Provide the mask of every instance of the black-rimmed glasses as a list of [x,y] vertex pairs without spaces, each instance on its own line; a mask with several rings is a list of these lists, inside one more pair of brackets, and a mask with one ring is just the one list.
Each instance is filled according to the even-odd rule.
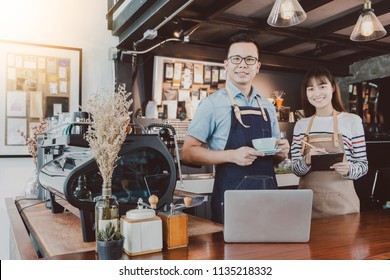
[[255,65],[258,60],[257,58],[250,56],[248,56],[244,58],[238,55],[233,55],[235,56],[231,56],[228,58],[231,62],[232,63],[237,65],[239,64],[244,60],[247,65]]

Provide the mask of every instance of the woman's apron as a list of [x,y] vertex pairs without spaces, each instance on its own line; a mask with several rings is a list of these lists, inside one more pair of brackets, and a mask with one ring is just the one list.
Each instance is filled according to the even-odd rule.
[[[309,171],[306,175],[300,178],[299,185],[299,189],[310,189],[314,191],[312,217],[317,218],[359,212],[360,206],[360,201],[355,191],[353,181],[349,179],[342,178],[340,174],[335,171]],[[333,136],[319,135],[309,135],[315,115],[312,117],[303,140],[318,148],[324,148],[328,152],[344,152],[344,148],[342,135],[338,133],[338,126],[337,113],[334,109],[333,116]],[[304,157],[309,153],[310,147],[302,143],[302,153]],[[344,161],[346,161],[345,153],[344,155]]]
[[[235,102],[228,88],[226,88],[230,100],[232,104],[231,125],[229,135],[224,150],[237,149],[244,146],[252,147],[252,139],[259,138],[272,137],[271,126],[268,113],[263,107],[259,98],[256,98],[260,108],[245,106],[239,107]],[[217,165],[213,191],[211,202],[212,214],[212,220],[219,223],[223,223],[223,212],[224,192],[227,190],[236,189],[240,182],[245,176],[256,175],[264,175],[271,176],[274,181],[273,187],[277,187],[273,163],[273,156],[266,156],[264,157],[258,157],[250,166],[242,166],[232,163],[225,163]],[[239,189],[252,189],[257,187],[245,184]]]

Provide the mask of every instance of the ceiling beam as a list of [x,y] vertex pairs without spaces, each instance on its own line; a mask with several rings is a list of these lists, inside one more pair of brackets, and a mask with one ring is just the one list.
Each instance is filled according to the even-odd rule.
[[199,16],[200,14],[201,18],[212,18],[218,15],[241,1],[242,0],[228,0],[220,1],[221,0],[217,1],[210,7],[205,11],[204,10],[200,11],[199,12]]
[[315,0],[317,1],[309,0],[302,0],[298,2],[300,3],[300,4],[306,13],[310,11],[320,7],[334,1],[335,0]]
[[339,61],[350,65],[361,60],[365,60],[374,57],[370,51],[362,51],[348,55],[343,56],[338,58]]
[[[159,0],[155,0],[147,1],[143,0],[141,1],[132,1],[113,19],[110,25],[113,35],[118,36],[120,35],[135,22],[141,18],[145,12]],[[113,12],[110,16],[113,17]],[[117,7],[116,5],[113,7]]]
[[318,42],[317,43],[316,48],[311,50],[298,53],[296,54],[299,56],[316,57],[318,58],[322,56],[330,54],[344,49],[346,49],[342,47],[337,45],[329,44]]
[[[362,6],[359,6],[358,9],[352,9],[352,11],[345,15],[339,18],[313,28],[311,30],[314,37],[318,37],[335,32],[335,31],[339,30],[355,25],[357,21],[360,14],[359,12],[362,10]],[[386,13],[390,13],[390,4],[388,1],[384,1],[375,4],[375,11],[376,17]]]
[[270,45],[267,45],[266,48],[276,52],[277,51],[281,51],[285,49],[287,49],[302,43],[303,42],[302,39],[294,37],[290,37],[292,38],[287,38],[289,39],[279,41]]
[[108,11],[106,15],[107,22],[107,26],[108,30],[112,30],[113,20],[113,15],[116,10],[123,4],[124,0],[119,0],[115,2],[113,1],[115,0],[107,0]]
[[[262,52],[261,59],[262,67],[269,69],[277,69],[281,71],[292,71],[305,72],[315,65],[320,64],[332,71],[337,76],[349,76],[349,64],[341,63],[336,63],[303,57],[300,57],[284,55],[268,52]],[[153,50],[153,54],[163,56],[175,57],[223,63],[225,56],[224,49],[219,47],[206,45],[202,43],[192,42],[188,44],[175,43],[167,42],[164,47]]]
[[[223,1],[215,1],[215,3],[205,11],[203,8],[196,8],[194,5],[192,11],[190,12],[196,14],[191,17],[195,17],[199,19],[194,25],[194,23],[190,25],[191,27],[184,30],[184,34],[190,34],[194,31],[201,27],[205,20],[207,21],[210,18],[212,18],[216,16],[225,11],[236,4],[242,1],[243,0],[225,0]],[[180,13],[180,15],[185,15],[189,12],[185,10]]]
[[[306,35],[300,34],[304,36],[303,37],[301,42],[296,38],[298,44],[308,40],[314,40],[319,39],[323,36],[345,28],[355,24],[357,20],[359,15],[358,11],[361,11],[362,5],[340,18],[331,21],[324,24],[308,30]],[[312,1],[306,0],[300,2],[305,11],[308,12],[311,10],[333,1]],[[384,3],[387,1],[383,1],[375,4],[375,14],[378,16],[390,12],[390,7],[389,3]],[[293,46],[288,38],[268,46],[270,49],[277,48],[282,48],[278,50],[288,49]],[[378,46],[373,46],[371,50],[376,51]],[[344,40],[340,46],[345,46],[346,42]],[[280,32],[276,30],[275,31],[269,30],[272,32]],[[308,7],[304,7],[304,5],[308,5]],[[348,46],[352,46],[353,42]],[[387,48],[387,46],[383,46],[383,48]],[[323,3],[316,3],[318,2],[325,2]],[[295,34],[297,31],[292,32]]]
[[137,41],[142,39],[144,32],[150,29],[154,29],[166,20],[167,15],[171,15],[177,11],[181,6],[188,2],[185,0],[177,0],[173,1],[165,0],[157,0],[149,9],[138,18],[134,21],[132,21],[128,27],[119,35],[119,43],[118,48],[129,49],[133,49],[132,44]]
[[[196,21],[211,24],[223,25],[237,27],[258,33],[263,32],[275,35],[281,35],[279,36],[290,37],[284,41],[286,45],[291,38],[299,39],[303,42],[312,41],[321,41],[331,43],[332,41],[336,41],[334,43],[344,46],[356,48],[366,49],[370,49],[374,52],[382,53],[384,52],[388,52],[388,46],[387,44],[375,41],[360,43],[353,42],[349,40],[349,37],[335,34],[322,36],[321,38],[316,38],[310,30],[305,30],[299,27],[281,28],[268,27],[265,29],[258,26],[254,20],[231,16],[227,17],[219,16],[216,18],[205,21]],[[273,45],[267,45],[266,48],[272,49]]]
[[328,68],[334,75],[339,76],[349,76],[349,64],[341,63],[336,63],[328,61],[324,61],[319,59],[314,59],[306,57],[299,57],[295,55],[293,56],[283,55],[275,53],[263,52],[262,55],[262,65],[273,68],[283,69],[287,70],[305,72],[311,68],[315,65],[320,65]]

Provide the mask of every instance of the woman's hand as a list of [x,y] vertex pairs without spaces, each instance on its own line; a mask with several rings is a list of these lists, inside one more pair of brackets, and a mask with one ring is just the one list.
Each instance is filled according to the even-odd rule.
[[344,176],[348,175],[350,166],[348,161],[343,161],[345,162],[340,162],[332,165],[330,168],[333,169],[341,175]]

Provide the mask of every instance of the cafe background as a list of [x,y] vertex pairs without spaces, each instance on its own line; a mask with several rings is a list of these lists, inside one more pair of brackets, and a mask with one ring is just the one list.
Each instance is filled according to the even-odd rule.
[[[89,93],[92,93],[101,88],[111,88],[113,83],[112,65],[108,58],[108,49],[118,43],[118,38],[111,35],[111,31],[107,30],[105,16],[107,12],[107,1],[85,0],[38,0],[28,1],[16,0],[12,1],[0,0],[0,9],[2,13],[0,20],[0,39],[5,40],[78,48],[82,48],[82,100],[86,100]],[[0,158],[0,226],[3,230],[0,236],[0,259],[9,259],[9,222],[3,198],[23,195],[25,184],[33,172],[34,166],[32,158]]]
[[[16,0],[10,1],[0,0],[0,10],[7,11],[0,19],[0,39],[14,41],[78,48],[82,49],[82,100],[86,100],[88,95],[101,88],[111,88],[113,84],[113,61],[112,48],[118,44],[118,37],[112,36],[107,27],[107,2],[92,0],[34,0],[28,1]],[[17,196],[23,194],[25,185],[34,168],[32,158],[27,157],[23,158],[0,158],[0,228],[9,229],[9,223],[4,203],[4,198]],[[291,111],[300,109],[299,87],[304,73],[299,73],[265,70],[261,70],[254,82],[255,87],[266,97],[271,97],[274,90],[283,90],[286,94],[284,98],[284,105],[289,106]],[[368,79],[373,80],[384,77],[390,77],[390,70],[387,66],[390,62],[390,54],[380,59],[372,61],[363,61],[351,67],[352,76],[340,80],[344,94],[343,98],[348,106],[350,100],[349,91],[349,83],[360,83],[366,80],[370,68],[376,68]],[[133,89],[134,103],[134,111],[141,107],[144,112],[147,101],[153,99],[153,71],[154,59],[153,55],[145,55],[138,71],[138,75]],[[0,238],[0,259],[7,259],[9,255],[8,230],[4,230]],[[130,76],[123,72],[125,81]],[[188,55],[187,59],[191,59],[191,54]],[[158,55],[158,48],[154,54]],[[390,88],[385,84],[386,88]]]

